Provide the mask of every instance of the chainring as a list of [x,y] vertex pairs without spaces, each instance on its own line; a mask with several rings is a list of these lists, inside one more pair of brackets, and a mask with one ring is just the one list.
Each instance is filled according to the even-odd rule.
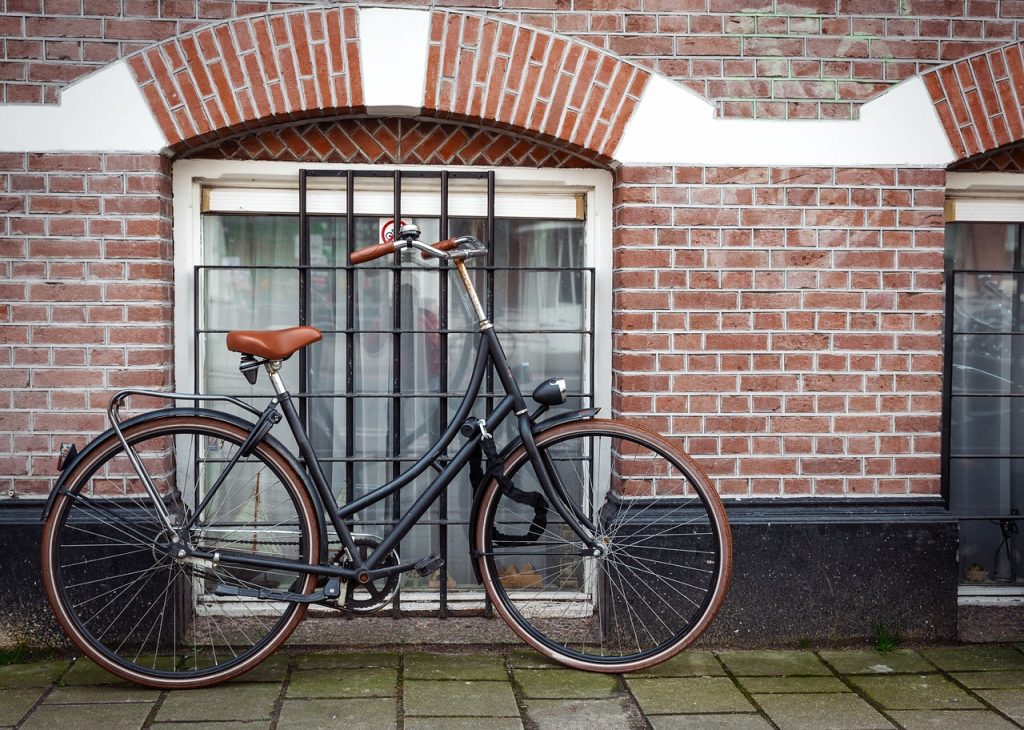
[[[343,595],[337,599],[338,608],[354,613],[371,613],[379,610],[390,603],[400,587],[402,574],[395,574],[362,584],[354,580],[346,581]],[[381,539],[372,535],[353,535],[360,563],[365,562],[381,543]],[[337,554],[334,562],[347,568],[354,569],[355,563],[345,548]],[[396,550],[392,550],[379,564],[380,568],[397,566],[400,562],[399,556]]]

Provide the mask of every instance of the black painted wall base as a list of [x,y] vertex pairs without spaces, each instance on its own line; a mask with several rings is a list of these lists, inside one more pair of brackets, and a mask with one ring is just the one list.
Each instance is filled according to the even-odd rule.
[[[787,500],[728,502],[727,506],[734,536],[734,568],[731,588],[722,611],[700,643],[706,646],[761,646],[794,647],[805,641],[817,645],[870,641],[878,622],[897,629],[904,638],[937,641],[957,639],[958,525],[940,505],[919,502]],[[40,502],[16,501],[0,502],[0,597],[0,646],[24,642],[34,647],[66,644],[42,593],[39,577]]]
[[891,631],[897,628],[902,638],[938,641],[957,639],[958,525],[940,505],[916,503],[777,501],[727,504],[734,537],[734,569],[730,591],[723,608],[701,642],[711,645],[770,646],[871,641],[879,622]]

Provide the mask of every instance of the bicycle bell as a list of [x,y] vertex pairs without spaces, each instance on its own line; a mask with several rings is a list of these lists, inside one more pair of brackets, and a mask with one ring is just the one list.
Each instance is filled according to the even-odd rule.
[[415,240],[418,240],[421,234],[421,229],[416,224],[408,223],[401,226],[399,237],[403,240],[409,243]]

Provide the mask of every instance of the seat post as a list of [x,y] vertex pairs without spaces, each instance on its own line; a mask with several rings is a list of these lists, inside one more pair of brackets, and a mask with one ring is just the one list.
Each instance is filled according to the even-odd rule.
[[280,376],[280,372],[282,365],[282,361],[278,360],[266,361],[266,366],[271,383],[277,396],[281,396],[287,392],[286,388]]

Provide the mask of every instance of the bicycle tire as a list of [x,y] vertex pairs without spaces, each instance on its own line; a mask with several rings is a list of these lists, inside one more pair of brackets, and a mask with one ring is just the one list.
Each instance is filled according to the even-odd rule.
[[[114,675],[147,686],[168,689],[198,688],[219,683],[254,668],[285,641],[305,614],[306,604],[226,597],[212,594],[218,584],[246,588],[261,587],[309,594],[317,580],[311,573],[177,559],[157,543],[169,537],[116,436],[112,434],[73,467],[44,524],[41,545],[41,569],[45,593],[62,628],[84,654]],[[319,525],[315,508],[301,477],[275,447],[264,440],[230,471],[189,535],[193,546],[299,559],[313,565],[318,561]],[[183,520],[190,514],[187,500],[173,498],[174,487],[196,491],[202,474],[209,481],[249,434],[245,428],[210,416],[173,414],[127,426],[123,434],[139,455],[176,519]]]
[[588,420],[553,426],[535,436],[542,457],[555,467],[566,495],[590,513],[605,551],[602,556],[580,553],[586,546],[549,504],[545,520],[539,520],[533,506],[542,492],[524,445],[509,455],[502,466],[512,488],[493,478],[486,484],[473,533],[476,558],[485,590],[498,613],[525,642],[555,661],[577,669],[600,672],[633,672],[664,662],[693,643],[708,626],[722,605],[731,575],[731,536],[723,504],[702,469],[687,455],[660,436],[627,423],[611,420]]

